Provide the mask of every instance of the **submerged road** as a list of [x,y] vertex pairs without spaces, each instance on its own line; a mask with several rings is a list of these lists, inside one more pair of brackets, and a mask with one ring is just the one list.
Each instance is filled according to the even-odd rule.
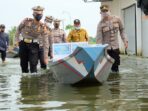
[[148,111],[148,59],[144,58],[129,56],[121,56],[120,74],[113,74],[109,76],[108,81],[101,86],[92,86],[78,87],[74,87],[67,85],[62,85],[55,82],[50,73],[37,76],[36,75],[32,76],[27,76],[22,75],[19,65],[19,59],[8,59],[8,64],[4,66],[0,64],[0,111]]

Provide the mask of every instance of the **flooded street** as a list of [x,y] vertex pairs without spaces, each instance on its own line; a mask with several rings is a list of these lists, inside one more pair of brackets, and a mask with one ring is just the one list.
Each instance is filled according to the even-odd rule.
[[32,76],[23,76],[20,69],[19,64],[19,59],[8,59],[8,63],[5,67],[0,64],[0,111],[148,111],[148,59],[145,59],[137,57],[125,56],[121,56],[120,74],[112,74],[108,79],[108,81],[101,86],[95,85],[96,86],[80,87],[73,87],[69,85],[60,85],[52,78],[51,73],[37,76],[36,75]]

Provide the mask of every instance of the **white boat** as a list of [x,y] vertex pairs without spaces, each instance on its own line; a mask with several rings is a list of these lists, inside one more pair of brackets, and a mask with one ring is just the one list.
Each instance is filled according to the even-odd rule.
[[107,54],[106,49],[108,45],[90,45],[86,43],[62,43],[58,44],[53,44],[53,60],[49,65],[50,68],[53,73],[54,77],[58,82],[66,84],[70,84],[85,83],[89,84],[92,83],[101,83],[101,84],[106,81],[109,75],[111,68],[112,65],[114,61],[111,57]]

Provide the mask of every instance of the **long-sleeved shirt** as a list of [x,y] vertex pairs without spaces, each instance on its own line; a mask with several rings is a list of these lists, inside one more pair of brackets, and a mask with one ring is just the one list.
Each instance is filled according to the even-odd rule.
[[0,50],[5,51],[9,45],[9,35],[4,32],[0,32]]
[[54,43],[65,43],[66,41],[66,35],[64,31],[64,30],[57,28],[59,29],[53,28],[55,29],[52,29],[51,35]]
[[77,29],[72,30],[68,35],[67,40],[69,42],[84,42],[88,41],[88,34],[86,30],[81,28],[80,30],[75,30]]
[[108,44],[109,44],[108,50],[109,49],[117,49],[119,48],[118,33],[119,31],[120,33],[121,38],[125,44],[127,41],[127,40],[124,29],[123,25],[120,18],[115,16],[111,16],[111,19],[105,21],[105,20],[100,21],[100,23],[98,24],[96,37],[97,43]]
[[16,41],[18,41],[19,43],[20,39],[20,34],[24,39],[28,38],[26,39],[37,39],[39,43],[39,46],[44,48],[44,56],[47,57],[48,57],[49,44],[48,39],[47,27],[43,24],[45,23],[40,22],[36,22],[34,19],[30,18],[27,18],[21,22],[17,29],[16,33],[15,37],[16,35]]

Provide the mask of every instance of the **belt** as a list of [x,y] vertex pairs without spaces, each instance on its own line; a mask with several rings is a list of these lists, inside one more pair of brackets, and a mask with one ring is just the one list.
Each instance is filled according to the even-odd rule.
[[24,38],[21,40],[26,43],[38,43],[38,39],[34,39]]

